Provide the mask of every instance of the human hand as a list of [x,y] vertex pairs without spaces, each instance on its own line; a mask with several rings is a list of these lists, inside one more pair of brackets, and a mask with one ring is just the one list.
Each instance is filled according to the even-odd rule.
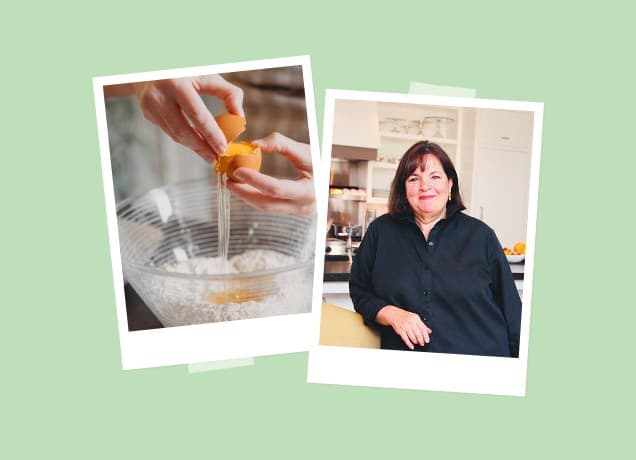
[[251,142],[259,145],[264,153],[278,153],[289,159],[293,165],[300,173],[301,177],[295,180],[279,179],[266,175],[248,168],[238,168],[233,173],[234,177],[245,183],[240,183],[230,180],[226,181],[228,188],[237,196],[251,205],[267,213],[280,214],[311,215],[315,213],[315,193],[313,184],[310,145],[295,141],[279,133],[273,133],[262,139]]
[[229,112],[245,117],[242,106],[243,100],[243,91],[238,87],[227,82],[219,75],[202,76],[142,82],[133,84],[133,88],[146,119],[157,125],[175,141],[193,150],[205,160],[211,162],[227,149],[227,141],[199,94],[209,94],[221,99]]
[[431,341],[429,335],[433,331],[425,325],[418,314],[410,312],[392,305],[387,305],[380,310],[376,316],[376,320],[379,324],[392,327],[394,331],[398,334],[409,349],[413,350],[415,344],[423,346]]

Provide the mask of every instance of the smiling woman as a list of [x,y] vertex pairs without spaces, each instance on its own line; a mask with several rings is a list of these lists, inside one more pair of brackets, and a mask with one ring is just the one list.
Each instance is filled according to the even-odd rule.
[[402,157],[392,184],[389,202],[389,213],[371,222],[351,267],[350,292],[355,309],[362,315],[367,324],[380,330],[382,348],[477,355],[518,357],[521,311],[521,301],[514,284],[513,277],[501,246],[493,230],[481,221],[462,213],[465,208],[461,198],[457,173],[452,161],[439,145],[425,141],[414,144]]

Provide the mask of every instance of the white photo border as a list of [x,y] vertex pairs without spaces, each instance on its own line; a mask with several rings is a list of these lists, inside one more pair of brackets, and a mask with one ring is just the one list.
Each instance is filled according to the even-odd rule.
[[[313,169],[317,172],[320,155],[313,82],[309,55],[223,64],[109,76],[93,77],[93,84],[98,130],[99,144],[106,210],[122,364],[123,370],[244,358],[307,351],[311,344],[312,314],[308,313],[187,326],[138,331],[129,331],[126,313],[123,275],[117,224],[116,207],[109,148],[105,103],[103,89],[108,85],[163,79],[294,66],[302,66],[307,117]],[[322,261],[317,254],[314,269],[314,275],[312,311],[316,309],[316,295],[320,298],[322,282]],[[316,250],[324,247],[324,242],[316,237]],[[318,182],[318,174],[313,181]]]
[[[411,94],[370,92],[326,89],[323,129],[321,171],[329,171],[330,163],[335,100],[340,99],[456,107],[499,109],[534,112],[528,207],[527,246],[525,265],[519,358],[508,358],[430,353],[412,353],[400,351],[328,346],[319,345],[321,308],[313,307],[314,341],[309,353],[307,381],[314,383],[488,394],[525,396],[526,386],[530,320],[531,312],[540,164],[540,158],[543,117],[543,103]],[[323,198],[321,204],[324,218],[318,221],[318,233],[326,231],[326,204],[328,193],[328,182],[322,174],[317,185],[317,197]],[[324,260],[324,247],[315,256]]]

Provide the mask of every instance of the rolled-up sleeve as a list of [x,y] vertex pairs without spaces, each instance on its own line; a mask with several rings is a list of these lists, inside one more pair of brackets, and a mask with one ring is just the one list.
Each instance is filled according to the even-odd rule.
[[369,227],[363,239],[353,260],[350,276],[349,287],[350,294],[355,310],[362,315],[367,325],[379,329],[380,325],[375,320],[377,313],[388,303],[375,293],[372,280],[376,256],[377,242],[378,235],[376,226],[374,221]]
[[491,269],[492,282],[491,287],[495,301],[500,306],[506,322],[511,355],[513,357],[518,357],[519,353],[519,343],[522,305],[509,264],[501,246],[501,245],[493,231],[488,246]]

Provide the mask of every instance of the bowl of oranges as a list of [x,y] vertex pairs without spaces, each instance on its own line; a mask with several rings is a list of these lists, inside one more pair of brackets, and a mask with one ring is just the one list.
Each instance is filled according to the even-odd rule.
[[516,242],[512,249],[503,246],[503,250],[509,263],[519,263],[523,262],[525,258],[526,246],[525,242]]

